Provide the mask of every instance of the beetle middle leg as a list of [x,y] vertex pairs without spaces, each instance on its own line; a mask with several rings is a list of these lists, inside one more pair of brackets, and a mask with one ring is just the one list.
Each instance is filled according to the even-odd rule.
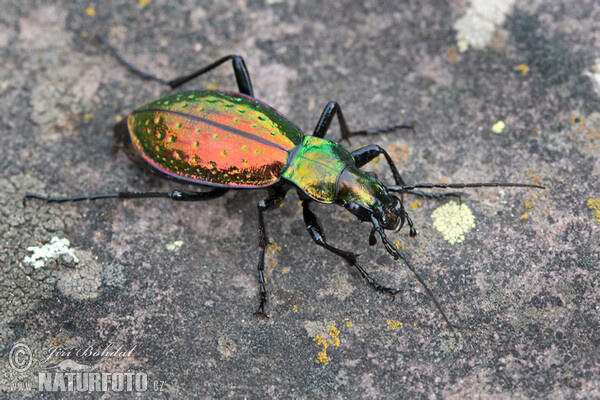
[[261,316],[267,316],[264,310],[264,307],[267,300],[266,297],[266,291],[264,275],[264,264],[266,248],[269,243],[268,237],[264,220],[264,212],[272,209],[279,205],[284,198],[284,194],[279,192],[269,193],[267,197],[261,200],[257,205],[258,210],[259,232],[259,247],[260,251],[257,269],[258,269],[258,279],[260,295],[260,301],[258,309],[255,314]]
[[178,87],[194,79],[199,76],[212,70],[224,63],[231,60],[239,92],[254,98],[249,72],[242,57],[235,55],[230,55],[223,57],[207,66],[191,73],[168,81],[143,71],[138,68],[124,59],[108,41],[105,37],[100,35],[98,37],[118,61],[132,72],[145,79],[156,81],[174,88]]
[[358,264],[356,254],[336,248],[327,243],[323,229],[317,217],[310,208],[309,201],[305,200],[302,204],[304,221],[309,234],[316,244],[344,259],[351,265],[355,266],[359,271],[362,277],[372,286],[378,291],[390,293],[395,296],[399,293],[399,290],[383,286],[370,277],[368,273]]
[[316,126],[313,135],[320,138],[324,138],[330,126],[334,116],[337,116],[342,135],[342,140],[346,140],[348,141],[351,136],[369,134],[385,133],[400,129],[414,129],[414,123],[409,125],[405,124],[375,128],[357,131],[350,131],[348,127],[340,106],[336,101],[330,101],[325,107]]

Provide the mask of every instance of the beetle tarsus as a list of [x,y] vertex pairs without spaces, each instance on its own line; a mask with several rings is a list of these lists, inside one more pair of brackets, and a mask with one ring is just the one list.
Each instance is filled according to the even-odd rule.
[[269,319],[269,317],[264,310],[264,304],[260,304],[262,305],[258,307],[260,308],[253,314],[256,316],[260,318],[267,319]]

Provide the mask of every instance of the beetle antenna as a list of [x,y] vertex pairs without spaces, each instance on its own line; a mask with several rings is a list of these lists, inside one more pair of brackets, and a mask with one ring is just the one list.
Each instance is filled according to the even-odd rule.
[[449,189],[478,188],[485,187],[518,187],[527,188],[546,189],[546,187],[541,185],[504,182],[489,182],[485,183],[422,183],[409,185],[393,186],[386,187],[389,192],[403,192],[415,189],[434,189],[432,188]]
[[453,335],[457,343],[459,341],[455,331],[454,325],[449,320],[440,304],[434,294],[429,288],[424,279],[422,278],[403,253],[397,249],[395,245],[391,242],[379,224],[375,216],[372,215],[371,218],[374,228],[379,234],[389,254],[396,260],[400,258],[410,270],[425,290],[428,296],[433,302],[443,318]]

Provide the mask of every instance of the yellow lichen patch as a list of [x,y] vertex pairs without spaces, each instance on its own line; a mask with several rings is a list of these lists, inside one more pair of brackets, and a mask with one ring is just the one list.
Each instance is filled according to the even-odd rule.
[[600,223],[600,198],[589,198],[587,202],[588,207],[594,212],[595,212],[594,218],[594,222],[599,223]]
[[492,131],[497,134],[501,134],[505,128],[506,126],[505,122],[501,120],[497,121],[492,127]]
[[528,65],[526,64],[520,64],[516,69],[522,73],[522,75],[527,75],[530,69]]
[[297,313],[298,312],[298,308],[295,304],[293,307],[293,312]]
[[151,0],[138,0],[138,5],[142,7],[143,7],[151,3]]
[[219,81],[215,79],[212,79],[206,86],[206,88],[210,90],[217,90],[219,87]]
[[96,14],[96,10],[92,7],[88,7],[86,10],[86,14],[91,17],[94,17]]
[[404,243],[402,243],[398,240],[397,239],[394,243],[395,247],[400,250],[400,249],[404,249]]
[[380,159],[376,158],[371,161],[370,160],[370,165],[376,170],[378,170],[379,166],[379,160]]
[[525,219],[529,218],[529,212],[533,207],[532,202],[529,200],[527,200],[524,206],[525,208],[525,213],[522,217],[521,215],[521,219]]
[[316,341],[318,346],[323,346],[323,350],[318,354],[318,359],[321,363],[326,364],[331,361],[331,358],[327,356],[327,348],[330,346],[339,347],[340,343],[339,336],[340,331],[334,326],[328,324],[327,329],[329,330],[328,335],[329,337],[324,338],[317,334],[315,336],[314,341]]
[[286,275],[286,274],[290,273],[291,270],[290,267],[284,267],[282,268],[281,268],[280,272],[282,275]]
[[348,327],[349,327],[353,326],[353,322],[349,322],[345,325]]
[[270,244],[267,250],[267,252],[270,252],[281,251],[282,248],[276,243],[274,242]]
[[469,50],[469,42],[466,40],[462,39],[462,40],[457,41],[457,46],[459,53],[464,53]]
[[173,241],[166,244],[165,246],[168,251],[175,252],[179,251],[182,246],[183,246],[184,242],[180,240],[176,240],[178,241]]
[[419,207],[421,206],[421,202],[417,200],[414,200],[414,201],[410,203],[411,208],[414,210],[415,210]]
[[403,324],[399,321],[393,321],[389,319],[387,321],[386,319],[387,326],[386,330],[399,330],[399,326]]
[[437,208],[431,215],[434,227],[444,235],[444,239],[451,244],[455,244],[464,241],[465,237],[465,234],[475,227],[475,218],[470,209],[464,204],[459,204],[453,201]]

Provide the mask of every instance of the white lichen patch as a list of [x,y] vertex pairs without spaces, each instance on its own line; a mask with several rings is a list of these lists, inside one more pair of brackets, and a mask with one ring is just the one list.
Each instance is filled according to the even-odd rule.
[[457,32],[456,39],[458,43],[468,43],[471,48],[482,49],[493,43],[495,30],[503,24],[507,16],[514,4],[516,0],[470,0],[471,5],[467,10],[464,16],[457,20],[453,27]]
[[455,244],[464,241],[466,235],[471,229],[475,228],[475,218],[471,211],[466,205],[454,202],[450,202],[437,208],[431,215],[433,221],[433,225],[437,230],[443,234],[445,240],[451,244]]
[[26,249],[34,253],[30,256],[26,256],[23,260],[24,263],[31,265],[36,269],[43,267],[48,259],[55,258],[63,254],[67,254],[73,258],[74,263],[79,263],[79,260],[76,256],[74,250],[70,248],[70,241],[65,238],[59,239],[55,235],[48,244],[40,247],[36,246],[31,246]]
[[592,81],[593,81],[595,90],[597,94],[600,94],[600,58],[596,59],[594,64],[590,69],[590,70],[584,72],[584,75],[588,76]]

